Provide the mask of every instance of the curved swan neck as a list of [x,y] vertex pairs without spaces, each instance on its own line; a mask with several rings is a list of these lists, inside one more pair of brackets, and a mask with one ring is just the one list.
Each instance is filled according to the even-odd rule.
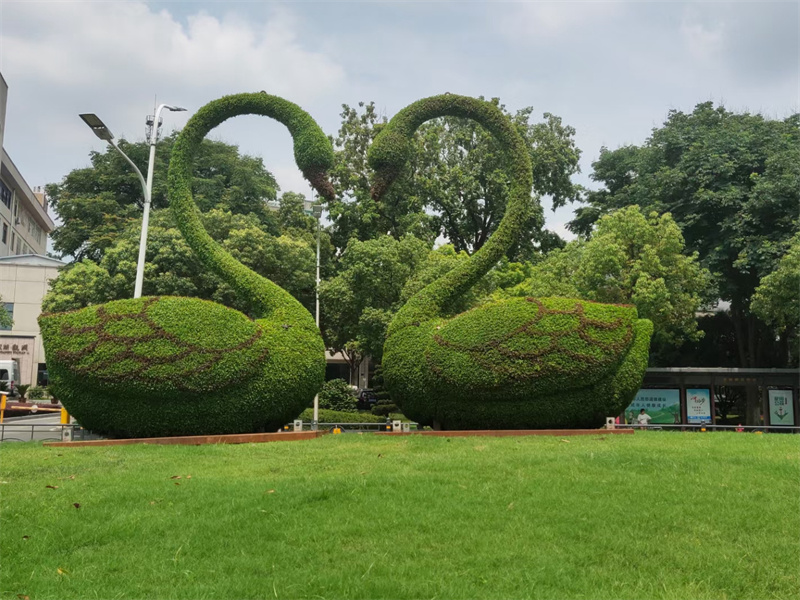
[[276,310],[296,303],[290,294],[269,280],[259,275],[238,261],[212,239],[203,226],[199,212],[191,194],[193,163],[195,152],[209,131],[230,117],[246,114],[264,115],[281,122],[288,128],[294,139],[294,153],[297,164],[321,196],[329,199],[333,194],[333,189],[325,174],[334,162],[331,143],[310,115],[294,104],[276,96],[272,96],[262,92],[232,95],[210,102],[193,115],[176,140],[170,162],[168,178],[170,203],[180,230],[190,246],[204,265],[218,275],[249,301],[258,317],[264,317]]
[[520,235],[529,214],[532,183],[532,171],[528,149],[522,137],[508,118],[495,104],[469,97],[447,94],[417,101],[400,111],[387,125],[376,140],[370,152],[370,163],[378,172],[372,193],[378,198],[394,179],[409,156],[414,132],[426,121],[443,116],[452,116],[472,119],[487,129],[503,146],[508,160],[511,185],[506,211],[498,228],[481,248],[465,262],[421,290],[400,310],[396,318],[398,326],[441,316],[443,310],[450,302],[464,293],[492,268],[511,247]]

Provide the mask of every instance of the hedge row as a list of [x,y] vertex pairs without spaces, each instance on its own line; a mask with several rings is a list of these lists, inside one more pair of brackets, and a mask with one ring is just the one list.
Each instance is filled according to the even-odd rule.
[[240,312],[200,299],[159,297],[117,301],[68,313],[41,315],[40,325],[47,354],[51,389],[82,425],[97,432],[126,437],[228,433],[276,430],[299,415],[324,382],[324,343],[310,313],[286,291],[238,262],[209,236],[203,227],[191,191],[193,157],[207,133],[226,119],[241,114],[258,114],[273,118],[286,125],[293,137],[296,163],[322,196],[332,198],[333,190],[325,174],[334,161],[331,143],[311,117],[296,105],[264,92],[223,97],[204,106],[191,118],[174,144],[168,176],[169,198],[180,230],[202,262],[253,303],[259,317],[255,322]]
[[[324,409],[319,409],[318,414],[320,423],[384,423],[386,418],[373,415],[366,412],[347,412]],[[306,409],[297,418],[301,419],[305,422],[313,422],[313,409]]]
[[425,121],[446,115],[475,119],[498,139],[507,153],[507,171],[511,180],[509,203],[500,225],[484,246],[469,259],[414,295],[390,323],[382,364],[387,388],[406,416],[427,426],[436,423],[449,429],[581,427],[599,427],[606,416],[618,414],[629,403],[641,383],[646,366],[652,326],[649,321],[638,320],[634,307],[595,304],[579,300],[519,298],[488,304],[448,320],[442,317],[446,309],[493,267],[518,238],[528,213],[532,184],[531,164],[525,143],[509,119],[493,104],[467,97],[447,94],[420,100],[400,111],[383,129],[368,152],[369,163],[377,172],[372,192],[378,202],[410,156],[414,131]]

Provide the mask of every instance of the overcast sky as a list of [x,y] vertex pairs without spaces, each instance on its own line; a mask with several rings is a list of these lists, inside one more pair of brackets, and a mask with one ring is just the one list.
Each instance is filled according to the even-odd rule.
[[[72,169],[89,165],[88,152],[104,148],[76,115],[95,111],[118,137],[143,140],[145,115],[152,113],[154,100],[186,106],[190,113],[165,113],[165,128],[179,128],[201,105],[224,94],[264,90],[303,105],[329,134],[337,133],[341,105],[373,100],[388,117],[416,99],[443,92],[500,97],[511,111],[532,105],[536,116],[551,111],[577,130],[577,142],[583,154],[577,182],[590,186],[591,165],[602,148],[641,143],[672,109],[691,111],[695,104],[712,99],[730,109],[783,118],[800,110],[800,15],[797,2],[680,3],[676,2],[227,2],[25,1],[0,0],[0,70],[10,86],[4,147],[32,187],[58,181]],[[260,117],[240,117],[218,128],[211,136],[240,146],[241,151],[262,157],[283,189],[307,193],[309,188],[293,163],[290,138],[280,125]],[[561,235],[574,207],[547,213],[547,226]]]

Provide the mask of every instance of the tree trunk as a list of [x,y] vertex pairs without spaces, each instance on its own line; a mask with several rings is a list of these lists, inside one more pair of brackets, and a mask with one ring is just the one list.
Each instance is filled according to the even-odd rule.
[[[755,319],[752,315],[745,316],[741,308],[731,305],[731,314],[734,325],[740,368],[755,368],[755,330],[756,326]],[[745,383],[745,398],[746,402],[745,421],[747,425],[755,426],[761,424],[761,402],[758,385],[754,383]]]
[[745,389],[746,395],[746,424],[754,426],[761,425],[762,417],[761,413],[762,411],[760,391],[757,385],[748,383]]

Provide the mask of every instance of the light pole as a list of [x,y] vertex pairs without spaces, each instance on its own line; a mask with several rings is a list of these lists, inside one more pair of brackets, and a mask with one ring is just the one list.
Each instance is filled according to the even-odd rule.
[[185,111],[185,108],[171,105],[161,104],[156,109],[150,137],[150,148],[146,189],[145,200],[137,266],[137,270],[134,294],[134,298],[138,298],[142,296],[143,277],[149,221],[149,217],[152,189],[152,184],[154,167],[155,151],[159,129],[161,124],[160,115],[161,111],[165,108],[171,111]]
[[[317,238],[316,261],[316,295],[315,314],[316,324],[319,330],[320,320],[320,304],[319,299],[320,275],[320,250],[321,224],[322,204],[317,204],[312,207],[313,216],[317,219]],[[318,394],[314,396],[313,411],[313,426],[316,430],[318,421],[319,403]]]
[[143,188],[144,204],[142,227],[140,241],[134,294],[134,298],[140,298],[142,293],[143,277],[149,221],[149,213],[151,200],[155,150],[160,122],[160,113],[165,108],[171,111],[185,111],[185,108],[163,104],[156,109],[150,136],[150,149],[147,178],[146,182],[141,172],[135,164],[121,149],[116,143],[113,135],[103,122],[94,114],[83,114],[79,115],[98,137],[107,142],[119,152],[132,167],[136,173]]

